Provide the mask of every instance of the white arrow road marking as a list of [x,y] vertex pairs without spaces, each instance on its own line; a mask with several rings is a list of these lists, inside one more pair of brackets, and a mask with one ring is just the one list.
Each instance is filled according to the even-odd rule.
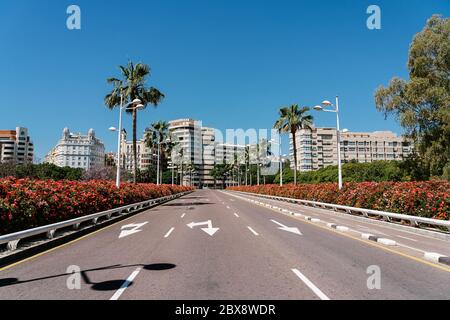
[[130,235],[136,233],[140,232],[139,228],[140,228],[148,223],[149,222],[143,222],[145,223],[133,224],[125,225],[121,227],[121,231],[122,230],[119,236],[119,239]]
[[331,300],[318,288],[305,276],[297,269],[290,269],[312,290],[321,300]]
[[123,293],[129,286],[141,270],[143,268],[139,267],[132,273],[122,285],[115,293],[110,299],[111,300],[118,300],[119,298]]
[[189,224],[186,225],[192,229],[197,226],[207,225],[207,228],[201,228],[201,230],[202,230],[211,236],[212,236],[221,228],[214,228],[213,229],[211,220],[208,220],[208,221],[196,223],[192,222]]
[[256,236],[260,235],[259,234],[249,226],[246,227]]
[[173,226],[166,234],[164,237],[165,238],[169,237],[171,233],[172,233],[175,228]]
[[280,226],[279,229],[285,231],[300,235],[302,235],[298,228],[294,227],[288,227],[274,220],[270,220],[274,223]]

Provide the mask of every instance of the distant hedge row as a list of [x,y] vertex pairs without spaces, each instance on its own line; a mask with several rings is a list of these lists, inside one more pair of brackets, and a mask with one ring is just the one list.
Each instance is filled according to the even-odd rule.
[[363,208],[399,213],[444,220],[449,220],[450,216],[450,183],[446,181],[429,181],[425,182],[381,182],[345,183],[341,191],[338,190],[338,186],[334,183],[287,185],[282,186],[278,185],[243,186],[239,187],[230,187],[231,190],[286,197]]

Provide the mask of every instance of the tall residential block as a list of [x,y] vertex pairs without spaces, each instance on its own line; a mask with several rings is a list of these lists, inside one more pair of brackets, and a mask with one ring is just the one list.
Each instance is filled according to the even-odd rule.
[[[371,162],[379,160],[403,160],[411,154],[412,150],[412,142],[389,131],[377,131],[373,132],[341,132],[340,137],[341,163],[347,163],[353,161],[361,163]],[[297,159],[297,169],[300,171],[311,171],[338,164],[337,140],[335,128],[314,128],[311,130],[304,129],[298,131],[296,135]],[[290,138],[290,154],[291,166],[293,169],[294,163],[294,152],[292,135]]]
[[18,164],[31,163],[33,162],[34,150],[34,145],[28,133],[27,128],[17,126],[15,130],[0,130],[0,163],[9,162]]

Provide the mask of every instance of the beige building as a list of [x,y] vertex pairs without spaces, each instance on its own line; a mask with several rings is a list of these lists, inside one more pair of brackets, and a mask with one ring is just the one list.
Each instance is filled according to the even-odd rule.
[[[157,160],[156,151],[151,148],[146,147],[145,139],[143,138],[136,142],[137,158],[137,169],[144,171],[153,165],[156,169]],[[132,173],[134,169],[133,146],[133,142],[127,140],[127,133],[124,129],[121,136],[121,155],[120,159],[121,167],[122,168]]]
[[29,163],[33,163],[34,149],[34,145],[29,136],[27,128],[18,127],[14,130],[0,130],[0,162],[10,162],[20,164]]
[[[383,160],[404,160],[412,151],[412,143],[397,135],[389,131],[377,131],[375,132],[341,132],[341,141],[340,145],[341,153],[341,163],[347,163],[353,160],[362,163]],[[317,170],[332,165],[338,165],[337,154],[336,128],[313,128],[313,130],[299,130],[296,135],[297,159],[297,169],[300,171],[308,171]],[[293,169],[294,164],[293,149],[293,140],[290,136],[290,156],[291,166]]]

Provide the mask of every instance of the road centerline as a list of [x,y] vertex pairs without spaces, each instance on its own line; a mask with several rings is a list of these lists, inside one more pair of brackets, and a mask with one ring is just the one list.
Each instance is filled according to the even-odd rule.
[[260,236],[259,235],[254,229],[249,226],[246,227],[256,236]]
[[168,238],[172,232],[173,232],[175,228],[173,227],[165,234],[164,238]]
[[127,279],[122,285],[115,293],[110,299],[111,300],[118,300],[120,297],[124,292],[131,284],[136,277],[138,275],[142,268],[140,267],[138,267]]
[[291,269],[297,277],[305,283],[321,300],[331,300],[315,285],[304,275],[297,269],[293,268],[295,269]]

